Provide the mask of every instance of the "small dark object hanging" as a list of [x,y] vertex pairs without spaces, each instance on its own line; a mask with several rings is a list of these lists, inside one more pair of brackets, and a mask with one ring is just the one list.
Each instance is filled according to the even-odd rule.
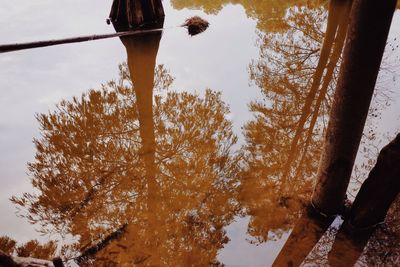
[[205,20],[198,16],[193,16],[195,17],[188,18],[182,26],[187,28],[188,30],[189,35],[193,36],[203,32],[209,27],[209,22]]

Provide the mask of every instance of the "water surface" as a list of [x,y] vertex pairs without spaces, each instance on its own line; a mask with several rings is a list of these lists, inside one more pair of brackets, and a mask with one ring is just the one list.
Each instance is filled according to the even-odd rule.
[[[44,242],[53,239],[69,245],[65,258],[78,257],[90,248],[114,236],[97,254],[82,258],[82,263],[89,259],[101,265],[115,262],[162,266],[203,266],[224,264],[228,266],[270,266],[294,227],[301,227],[300,212],[310,195],[321,149],[340,59],[331,54],[332,69],[327,68],[309,110],[305,109],[324,34],[327,14],[325,5],[289,1],[277,4],[271,0],[254,4],[224,2],[206,3],[199,1],[165,1],[166,19],[163,34],[153,34],[122,41],[118,39],[24,51],[0,55],[1,72],[0,87],[2,91],[0,129],[0,166],[2,174],[0,233],[22,242],[37,238]],[[23,41],[114,31],[104,22],[111,4],[106,1],[96,1],[96,9],[92,7],[94,1],[44,1],[28,4],[19,1],[0,12],[3,23],[11,26],[1,29],[0,42]],[[376,95],[368,122],[351,189],[356,190],[372,166],[378,151],[397,132],[400,111],[398,103],[399,45],[399,12],[396,12]],[[201,15],[211,23],[210,29],[198,36],[190,37],[179,26],[188,16]],[[326,263],[326,250],[331,244],[328,233],[306,260],[305,264]],[[20,197],[23,192],[31,193],[19,203],[29,207],[33,225],[15,215],[16,207],[8,199],[12,196]],[[365,264],[380,262],[382,258],[366,251],[362,259]],[[392,251],[389,260],[395,260],[397,254]],[[19,215],[29,215],[23,208]]]

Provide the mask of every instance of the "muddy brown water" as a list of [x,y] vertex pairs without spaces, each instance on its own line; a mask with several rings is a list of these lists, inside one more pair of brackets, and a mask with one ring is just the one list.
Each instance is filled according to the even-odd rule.
[[[69,245],[63,257],[71,259],[97,244],[105,245],[95,254],[81,260],[82,264],[129,266],[133,264],[148,266],[271,266],[292,232],[297,234],[298,243],[285,246],[286,251],[299,253],[303,265],[352,264],[371,266],[388,262],[396,265],[400,254],[397,205],[393,207],[385,228],[377,230],[363,250],[344,239],[337,238],[332,256],[328,259],[340,218],[336,219],[318,242],[309,237],[319,235],[319,226],[299,215],[303,205],[310,197],[338,69],[325,72],[304,123],[299,122],[309,95],[310,83],[317,64],[326,21],[326,6],[299,2],[257,1],[251,4],[244,1],[164,1],[167,31],[124,40],[124,44],[118,39],[0,54],[0,112],[0,180],[0,235],[7,235],[21,244],[35,238],[44,243],[55,239],[59,245]],[[0,11],[0,19],[6,27],[0,29],[0,43],[16,42],[113,31],[105,22],[110,6],[109,1],[96,1],[96,9],[90,0],[29,3],[17,0]],[[351,200],[375,161],[378,151],[399,131],[400,14],[396,11],[371,111],[348,193]],[[175,28],[193,15],[199,15],[211,23],[209,29],[197,36],[189,37],[183,28]],[[118,238],[108,238],[119,230],[124,229]],[[30,216],[33,223],[16,215]]]

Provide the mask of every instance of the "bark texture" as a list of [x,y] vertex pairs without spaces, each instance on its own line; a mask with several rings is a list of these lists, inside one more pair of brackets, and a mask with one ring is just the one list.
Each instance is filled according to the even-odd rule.
[[151,24],[158,23],[163,20],[165,15],[161,0],[114,0],[112,6],[111,11],[109,17],[115,28],[117,32],[131,30]]
[[361,138],[379,70],[388,34],[397,0],[380,1],[376,0],[354,0],[350,17],[350,23],[341,67],[326,135],[324,148],[322,154],[317,175],[317,180],[312,199],[313,204],[322,212],[331,215],[339,213],[343,206],[350,177]]

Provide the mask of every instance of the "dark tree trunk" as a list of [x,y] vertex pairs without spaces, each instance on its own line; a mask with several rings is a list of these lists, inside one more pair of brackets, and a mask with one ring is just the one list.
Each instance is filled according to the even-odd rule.
[[332,215],[340,212],[344,202],[350,177],[364,127],[379,70],[395,7],[397,0],[387,0],[383,1],[373,0],[354,0],[350,17],[350,21],[345,48],[332,108],[330,115],[330,119],[325,139],[325,143],[320,162],[317,177],[317,183],[315,187],[312,202],[316,208],[325,213]]
[[377,224],[383,222],[390,207],[390,206],[400,191],[400,135],[399,133],[395,139],[381,150],[376,164],[363,184],[352,206],[348,220],[352,227],[357,228],[367,228]]
[[379,223],[383,222],[390,207],[400,191],[400,133],[395,139],[381,150],[376,164],[363,184],[352,206],[348,216],[336,237],[332,249],[329,253],[328,259],[330,266],[353,266],[361,255],[369,239],[372,235],[376,227]]

